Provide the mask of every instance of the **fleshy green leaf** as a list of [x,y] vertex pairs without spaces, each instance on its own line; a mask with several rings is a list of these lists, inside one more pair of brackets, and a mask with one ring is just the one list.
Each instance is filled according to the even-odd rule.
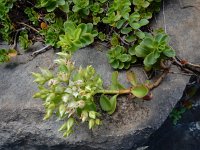
[[144,65],[147,66],[151,66],[156,63],[158,58],[160,57],[160,53],[158,52],[153,52],[149,54],[145,57],[144,61]]
[[147,19],[141,19],[139,22],[140,26],[144,26],[150,23],[149,22]]
[[129,54],[131,55],[135,55],[135,46],[131,47],[128,49]]
[[131,23],[130,26],[134,29],[136,30],[140,28],[142,26],[138,23]]
[[90,119],[89,122],[89,129],[92,129],[94,127],[95,123],[94,119]]
[[125,62],[129,60],[130,60],[130,58],[131,56],[127,54],[123,54],[118,57],[118,58],[121,62]]
[[96,119],[96,112],[94,111],[89,111],[89,117],[93,119]]
[[163,51],[163,53],[164,55],[168,57],[175,57],[176,54],[174,50],[170,48],[166,49]]
[[149,53],[149,49],[147,49],[140,45],[138,45],[137,47],[136,45],[135,52],[136,56],[139,57],[146,57]]
[[100,105],[102,109],[102,110],[107,111],[111,111],[112,110],[112,106],[108,97],[104,95],[101,95],[100,100]]
[[112,73],[111,85],[110,89],[115,90],[125,89],[124,86],[119,83],[118,78],[118,72],[116,71]]
[[136,38],[134,35],[128,35],[130,36],[126,36],[125,40],[128,42],[132,42],[137,39]]
[[110,102],[111,106],[111,110],[107,113],[111,115],[112,114],[115,112],[117,103],[117,96],[119,95],[113,95],[115,96],[111,97]]
[[134,86],[138,85],[137,84],[137,81],[135,73],[131,71],[127,71],[127,78],[130,83]]
[[115,69],[117,69],[119,66],[119,61],[118,60],[114,60],[111,64],[111,66]]
[[132,30],[132,28],[130,27],[126,27],[128,28],[122,28],[121,31],[122,34],[127,34],[131,32]]
[[122,27],[126,20],[124,19],[122,19],[118,21],[116,25],[117,28],[120,29]]
[[60,117],[63,117],[64,113],[65,115],[66,108],[64,104],[61,104],[59,107],[59,111]]
[[132,94],[138,98],[142,98],[148,94],[149,90],[146,86],[142,85],[137,85],[139,86],[135,86],[131,91]]
[[134,34],[137,34],[135,35],[141,39],[144,39],[145,37],[145,36],[144,32],[140,31],[138,31]]

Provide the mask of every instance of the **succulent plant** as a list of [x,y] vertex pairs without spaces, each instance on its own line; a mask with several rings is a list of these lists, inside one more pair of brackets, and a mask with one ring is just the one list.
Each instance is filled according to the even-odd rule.
[[[138,84],[135,75],[132,73],[128,73],[127,76],[128,80],[133,86],[127,89],[123,88],[125,87],[119,83],[118,78],[118,71],[113,72],[112,77],[110,89],[107,90],[103,88],[103,82],[100,76],[96,72],[92,66],[88,66],[84,68],[79,67],[78,70],[70,59],[72,55],[62,52],[58,53],[59,57],[55,62],[60,67],[55,74],[47,69],[40,69],[42,73],[32,73],[33,77],[35,78],[34,82],[38,83],[39,92],[35,93],[33,97],[35,98],[39,98],[43,100],[43,104],[46,110],[46,113],[44,117],[44,120],[48,119],[55,113],[59,120],[66,120],[66,122],[60,127],[59,131],[64,131],[63,136],[69,136],[73,131],[73,126],[76,121],[87,122],[90,130],[101,123],[100,116],[102,115],[98,111],[94,96],[97,94],[101,94],[100,98],[100,102],[101,109],[109,114],[113,114],[115,112],[117,104],[117,99],[118,95],[123,94],[131,94],[138,98],[142,98],[148,94],[149,90],[145,84]],[[108,94],[114,95],[111,97],[105,96]]]
[[93,24],[90,23],[86,24],[83,23],[78,25],[78,26],[73,22],[68,21],[64,23],[64,29],[65,33],[64,35],[60,35],[59,39],[61,40],[57,43],[57,44],[62,47],[63,52],[64,51],[67,51],[74,52],[80,48],[84,47],[94,42],[94,37],[98,35],[98,32],[94,30],[93,29]]
[[110,49],[107,54],[108,60],[111,65],[114,69],[124,69],[122,68],[128,69],[130,67],[131,63],[135,63],[136,61],[136,57],[134,56],[132,56],[126,52],[126,49],[122,46],[117,45],[117,46]]
[[85,68],[80,68],[76,71],[74,64],[70,60],[71,55],[64,53],[57,53],[61,57],[54,62],[59,65],[59,72],[55,75],[46,69],[41,69],[41,74],[37,73],[33,73],[35,80],[34,80],[39,86],[40,91],[34,95],[34,98],[39,98],[43,99],[46,110],[46,114],[44,118],[45,120],[51,117],[55,111],[59,119],[65,119],[68,121],[61,126],[60,131],[64,131],[64,136],[67,136],[72,133],[72,127],[77,117],[83,122],[88,122],[90,130],[96,125],[100,125],[100,120],[97,118],[101,115],[97,111],[96,106],[94,102],[93,96],[97,91],[102,89],[102,80],[99,75],[97,75],[94,69],[91,65]]
[[57,8],[59,8],[65,12],[68,12],[69,10],[69,6],[68,1],[64,0],[39,0],[37,3],[36,7],[41,8],[45,7],[46,8],[48,12],[52,12],[53,11]]
[[154,33],[154,36],[149,34],[149,35],[145,37],[142,41],[135,49],[135,53],[137,57],[145,58],[144,59],[144,65],[147,67],[151,67],[162,59],[167,59],[175,56],[175,52],[169,45],[169,37],[163,32],[156,32],[158,33]]

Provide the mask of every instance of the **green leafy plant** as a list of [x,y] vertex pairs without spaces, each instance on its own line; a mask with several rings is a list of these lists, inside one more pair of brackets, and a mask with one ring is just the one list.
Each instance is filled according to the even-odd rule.
[[133,4],[136,6],[135,9],[136,11],[141,9],[142,8],[149,8],[147,7],[151,4],[149,3],[153,1],[154,0],[133,0]]
[[97,16],[95,15],[100,14],[104,12],[104,9],[101,7],[104,5],[101,5],[107,1],[108,0],[103,0],[105,1],[95,2],[90,6],[90,10],[92,11],[93,15]]
[[[103,88],[103,82],[100,76],[96,72],[92,66],[88,66],[84,68],[79,67],[78,70],[70,59],[72,55],[61,52],[57,54],[61,57],[55,60],[55,64],[59,65],[59,69],[55,75],[47,69],[40,69],[42,73],[32,73],[34,78],[35,78],[34,82],[38,83],[39,92],[35,93],[34,98],[42,98],[46,110],[46,114],[44,117],[45,120],[48,119],[55,113],[60,120],[67,120],[60,128],[59,130],[64,132],[63,136],[69,136],[73,131],[73,126],[75,122],[79,121],[84,122],[88,122],[89,130],[98,125],[102,124],[100,120],[101,114],[97,107],[97,102],[95,102],[94,96],[97,94],[101,94],[99,103],[102,110],[107,112],[108,114],[112,114],[115,112],[117,105],[117,99],[118,95],[123,94],[132,94],[134,97],[141,98],[145,97],[149,92],[150,88],[149,84],[142,84],[138,82],[134,73],[129,71],[127,74],[127,78],[132,85],[132,87],[126,89],[124,86],[119,83],[118,78],[118,72],[113,72],[112,77],[112,82],[109,90]],[[110,99],[107,95],[114,95]]]
[[82,12],[86,15],[90,14],[89,13],[89,0],[73,0],[74,5],[72,10],[74,11],[72,12],[77,12],[81,10],[82,10]]
[[160,8],[159,3],[160,5],[161,0],[133,0],[133,3],[135,6],[134,10],[137,11],[141,11],[142,9],[142,11],[146,9],[150,6],[150,5],[152,2],[155,10],[156,8],[156,11],[159,11],[158,7],[159,8]]
[[[142,59],[146,68],[153,68],[162,61],[175,56],[175,52],[169,47],[167,35],[161,32],[153,33],[155,34],[146,33],[148,24],[153,14],[158,11],[161,0],[68,0],[40,0],[31,2],[36,6],[31,8],[26,6],[26,1],[8,0],[10,1],[0,0],[0,32],[3,39],[9,41],[14,34],[13,30],[20,30],[22,25],[30,28],[30,32],[20,32],[19,37],[20,46],[24,49],[27,49],[31,43],[31,36],[35,39],[39,38],[47,44],[57,48],[61,48],[62,52],[58,53],[59,57],[55,62],[59,67],[53,73],[47,69],[41,69],[41,73],[32,73],[38,86],[39,91],[33,97],[42,99],[46,112],[44,119],[49,119],[52,115],[56,115],[58,119],[67,121],[60,127],[59,131],[63,131],[63,136],[69,136],[73,131],[73,126],[78,122],[87,122],[90,130],[101,123],[101,114],[103,110],[110,115],[114,113],[117,107],[117,98],[119,95],[126,94],[130,95],[134,98],[138,98],[149,101],[152,97],[150,90],[159,85],[163,77],[152,84],[150,82],[140,83],[136,80],[136,75],[132,72],[127,72],[127,80],[131,83],[131,87],[125,88],[118,80],[118,72],[113,72],[109,89],[104,89],[102,80],[93,67],[88,65],[85,69],[80,67],[76,68],[74,63],[70,60],[71,54],[81,48],[89,45],[93,43],[96,37],[102,41],[106,41],[106,47],[111,47],[107,54],[108,60],[111,65],[114,69],[127,69],[138,60]],[[17,5],[23,3],[25,7],[25,15],[23,19],[26,23],[19,23],[17,19],[13,19],[10,15],[12,10],[16,11],[17,8],[12,6],[16,1]],[[16,51],[12,49],[8,50],[2,49],[0,52],[0,63],[7,62],[12,57],[16,56]],[[100,95],[99,102],[94,98],[95,95]],[[32,31],[37,31],[37,36],[33,35]],[[15,33],[15,38],[19,35]],[[167,73],[164,69],[164,75]],[[38,14],[35,10],[39,10]],[[39,29],[39,22],[41,29]]]
[[38,26],[39,24],[39,22],[38,21],[40,16],[39,15],[33,8],[27,8],[24,10],[25,14],[27,14],[29,19],[33,24],[34,25]]
[[98,35],[97,31],[93,30],[93,25],[91,23],[85,24],[83,23],[78,25],[78,26],[73,22],[68,22],[68,21],[64,23],[64,29],[65,33],[64,35],[60,35],[59,39],[61,40],[57,43],[57,44],[62,47],[62,49],[63,51],[74,52],[80,48],[84,47],[94,42],[94,37]]
[[48,12],[52,12],[53,11],[57,8],[59,8],[63,11],[67,13],[69,10],[69,5],[67,1],[65,0],[39,0],[37,3],[36,7],[38,8],[42,8],[44,7],[46,8]]
[[51,12],[52,13],[47,13],[44,18],[44,20],[50,24],[53,23],[51,24],[55,23],[56,19],[56,17],[55,13]]
[[13,26],[10,19],[8,14],[10,10],[13,6],[13,3],[17,0],[10,0],[8,1],[4,0],[0,0],[0,24],[2,27],[0,29],[0,33],[2,37],[5,41],[9,42],[11,38],[10,36],[11,32],[12,34]]
[[7,49],[0,49],[0,64],[4,63],[9,61],[11,57],[15,57],[17,54],[17,52],[13,49],[5,50]]
[[116,22],[120,20],[122,18],[126,20],[128,20],[129,16],[129,12],[131,12],[131,4],[130,0],[114,0],[110,7],[109,8],[108,13],[107,11],[106,17],[103,18],[103,22],[106,23],[110,24],[110,25],[115,27],[116,26]]
[[[146,35],[141,29],[142,27],[147,25],[152,16],[154,9],[160,2],[160,0],[144,0],[140,1],[122,0],[123,1],[115,0],[111,1],[105,0],[70,0],[72,1],[61,0],[57,1],[53,0],[40,0],[36,2],[36,8],[25,8],[25,12],[28,16],[28,18],[33,24],[37,26],[39,22],[39,19],[43,21],[41,25],[42,30],[38,31],[45,37],[45,43],[52,46],[57,47],[61,47],[63,51],[71,51],[73,52],[80,48],[88,45],[94,42],[94,38],[100,33],[98,37],[103,41],[111,41],[111,45],[114,47],[121,45],[127,49],[136,45],[142,41]],[[12,7],[13,1],[6,2],[2,0],[2,7],[6,7],[3,10],[5,9],[4,14],[5,29],[4,29],[7,33],[11,31],[13,27],[9,18],[7,14]],[[40,15],[34,11],[40,8],[44,8],[50,13],[42,12]],[[63,11],[62,18],[57,18],[55,14],[57,13],[57,8]],[[8,39],[10,34],[2,34],[3,37]],[[102,24],[106,29],[107,31],[101,29]],[[68,20],[64,23],[63,19]],[[67,23],[71,28],[66,26]],[[72,30],[77,31],[72,33]],[[88,30],[84,29],[88,28]],[[119,68],[121,68],[121,64]]]
[[57,42],[59,41],[59,37],[61,33],[62,34],[64,33],[63,26],[63,19],[59,18],[54,18],[56,19],[51,18],[50,20],[48,17],[46,21],[51,22],[55,22],[53,23],[52,23],[49,25],[48,26],[46,29],[40,30],[40,34],[45,36],[45,43],[49,45],[51,45],[57,47],[58,47]]
[[131,56],[130,54],[127,54],[126,49],[122,46],[117,45],[116,47],[111,48],[111,50],[109,50],[107,54],[108,60],[111,65],[114,69],[124,69],[122,68],[128,69],[130,67],[131,63],[135,63],[137,59],[135,56]]
[[105,41],[107,38],[106,34],[105,34],[101,32],[98,33],[98,37],[101,41]]
[[172,112],[171,112],[169,117],[171,118],[174,125],[176,125],[180,119],[181,119],[183,114],[187,111],[187,108],[183,108],[185,107],[178,109],[173,109]]
[[109,113],[107,114],[111,114],[109,115],[113,114],[116,108],[117,102],[117,96],[119,95],[114,95],[113,98],[112,96],[110,100],[107,96],[103,95],[101,95],[100,100],[100,105],[102,109],[103,110],[107,112]]
[[29,40],[27,31],[21,31],[20,33],[19,40],[20,46],[23,50],[27,50],[28,49],[31,44],[32,46],[32,42],[33,41]]
[[[33,73],[35,80],[39,85],[40,92],[37,93],[33,96],[36,98],[42,98],[44,102],[44,105],[46,109],[46,114],[44,119],[49,119],[55,111],[59,119],[67,119],[67,122],[63,124],[59,131],[64,131],[64,136],[67,136],[72,133],[72,126],[77,116],[83,122],[88,122],[90,130],[96,125],[100,125],[100,120],[97,118],[101,115],[97,111],[93,96],[97,91],[102,89],[102,81],[99,75],[97,75],[94,69],[90,65],[86,68],[80,68],[76,71],[74,64],[69,60],[71,56],[65,53],[57,53],[61,57],[54,62],[59,65],[59,72],[54,76],[49,70],[41,69],[42,74]],[[72,76],[73,73],[76,76]]]
[[169,45],[169,38],[166,34],[162,32],[158,32],[157,34],[156,32],[154,36],[150,35],[146,36],[143,40],[135,49],[135,53],[137,57],[145,58],[144,59],[144,65],[149,68],[153,67],[156,63],[158,63],[163,59],[167,59],[175,56],[175,52]]
[[4,49],[0,49],[0,64],[5,63],[3,62],[8,62],[9,60],[9,58],[7,50]]

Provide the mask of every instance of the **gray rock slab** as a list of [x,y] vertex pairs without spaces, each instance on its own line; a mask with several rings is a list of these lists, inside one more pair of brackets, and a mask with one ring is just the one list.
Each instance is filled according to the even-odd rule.
[[[0,149],[87,149],[133,149],[144,144],[152,132],[158,129],[167,117],[176,103],[180,98],[187,82],[189,77],[178,74],[169,74],[161,85],[153,91],[153,97],[152,101],[145,102],[138,100],[133,100],[126,97],[120,97],[118,101],[116,112],[111,116],[103,114],[103,125],[93,130],[89,130],[86,124],[81,124],[75,128],[75,133],[68,138],[63,138],[61,133],[57,131],[62,122],[56,122],[54,117],[48,121],[42,121],[44,110],[41,101],[32,99],[33,93],[37,91],[37,87],[32,78],[30,72],[37,72],[39,67],[47,67],[51,65],[55,55],[53,49],[38,56],[33,60],[22,64],[29,56],[29,54],[16,57],[10,64],[1,65],[0,68]],[[164,11],[167,27],[167,31],[172,38],[172,46],[177,50],[177,54],[194,62],[198,62],[199,58],[197,47],[199,43],[197,41],[199,28],[194,25],[188,26],[195,20],[194,24],[198,24],[198,11],[192,7],[183,8],[180,4],[178,0],[165,1],[165,11]],[[74,59],[77,65],[82,65],[83,67],[87,65],[92,65],[102,77],[104,80],[104,86],[108,88],[113,70],[108,64],[106,57],[106,48],[99,45],[94,46],[81,49],[74,55]],[[163,26],[163,13],[161,12],[156,18],[157,21],[151,25],[155,28]],[[145,79],[142,68],[133,68],[132,69],[138,76],[139,80],[144,81]],[[124,71],[120,73],[120,81],[128,87]],[[171,69],[178,71],[174,65]]]
[[156,28],[165,28],[166,26],[166,31],[169,35],[171,38],[171,44],[174,49],[176,49],[177,55],[178,56],[189,61],[193,63],[200,63],[199,59],[200,55],[200,49],[199,51],[200,44],[199,40],[200,30],[200,21],[199,23],[200,17],[200,0],[165,0],[163,5],[161,6],[165,9],[162,9],[158,16],[155,17],[153,22],[153,26]]

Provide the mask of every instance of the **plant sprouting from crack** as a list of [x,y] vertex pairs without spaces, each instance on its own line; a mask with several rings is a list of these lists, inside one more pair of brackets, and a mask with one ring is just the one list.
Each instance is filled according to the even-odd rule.
[[60,41],[57,44],[62,47],[62,49],[63,51],[74,52],[80,48],[84,47],[94,42],[94,37],[98,35],[98,32],[95,30],[93,30],[93,24],[90,23],[86,24],[83,23],[78,25],[78,26],[73,22],[68,21],[64,23],[64,28],[65,34],[59,36]]
[[[142,84],[137,81],[134,72],[127,72],[127,78],[132,85],[132,87],[126,88],[118,82],[118,72],[114,72],[112,76],[112,83],[109,89],[103,89],[103,82],[100,76],[96,72],[92,66],[88,66],[85,68],[80,67],[76,68],[71,60],[71,55],[69,54],[60,52],[58,54],[60,58],[56,59],[55,62],[58,66],[58,70],[55,74],[51,72],[47,69],[40,69],[42,73],[32,73],[34,78],[35,78],[34,82],[38,83],[39,92],[35,93],[34,98],[39,98],[43,100],[43,104],[46,110],[46,114],[44,117],[45,120],[48,119],[55,113],[58,119],[67,121],[61,126],[59,130],[64,132],[63,136],[69,136],[73,131],[73,125],[77,122],[87,122],[90,130],[91,129],[96,126],[101,124],[101,114],[97,107],[97,103],[98,103],[94,97],[96,95],[101,95],[100,99],[100,103],[101,109],[109,114],[114,113],[117,105],[117,99],[118,95],[127,94],[132,94],[134,97],[147,99],[149,93],[151,89],[158,85],[148,83]],[[114,95],[111,98],[105,95]]]
[[169,58],[175,57],[175,52],[169,45],[169,39],[168,35],[166,35],[163,31],[159,31],[158,29],[158,31],[154,33],[154,35],[148,34],[142,41],[135,49],[135,55],[144,59],[144,61],[143,62],[145,67],[150,69],[151,68],[155,66],[157,64],[159,67],[162,60],[170,59]]

